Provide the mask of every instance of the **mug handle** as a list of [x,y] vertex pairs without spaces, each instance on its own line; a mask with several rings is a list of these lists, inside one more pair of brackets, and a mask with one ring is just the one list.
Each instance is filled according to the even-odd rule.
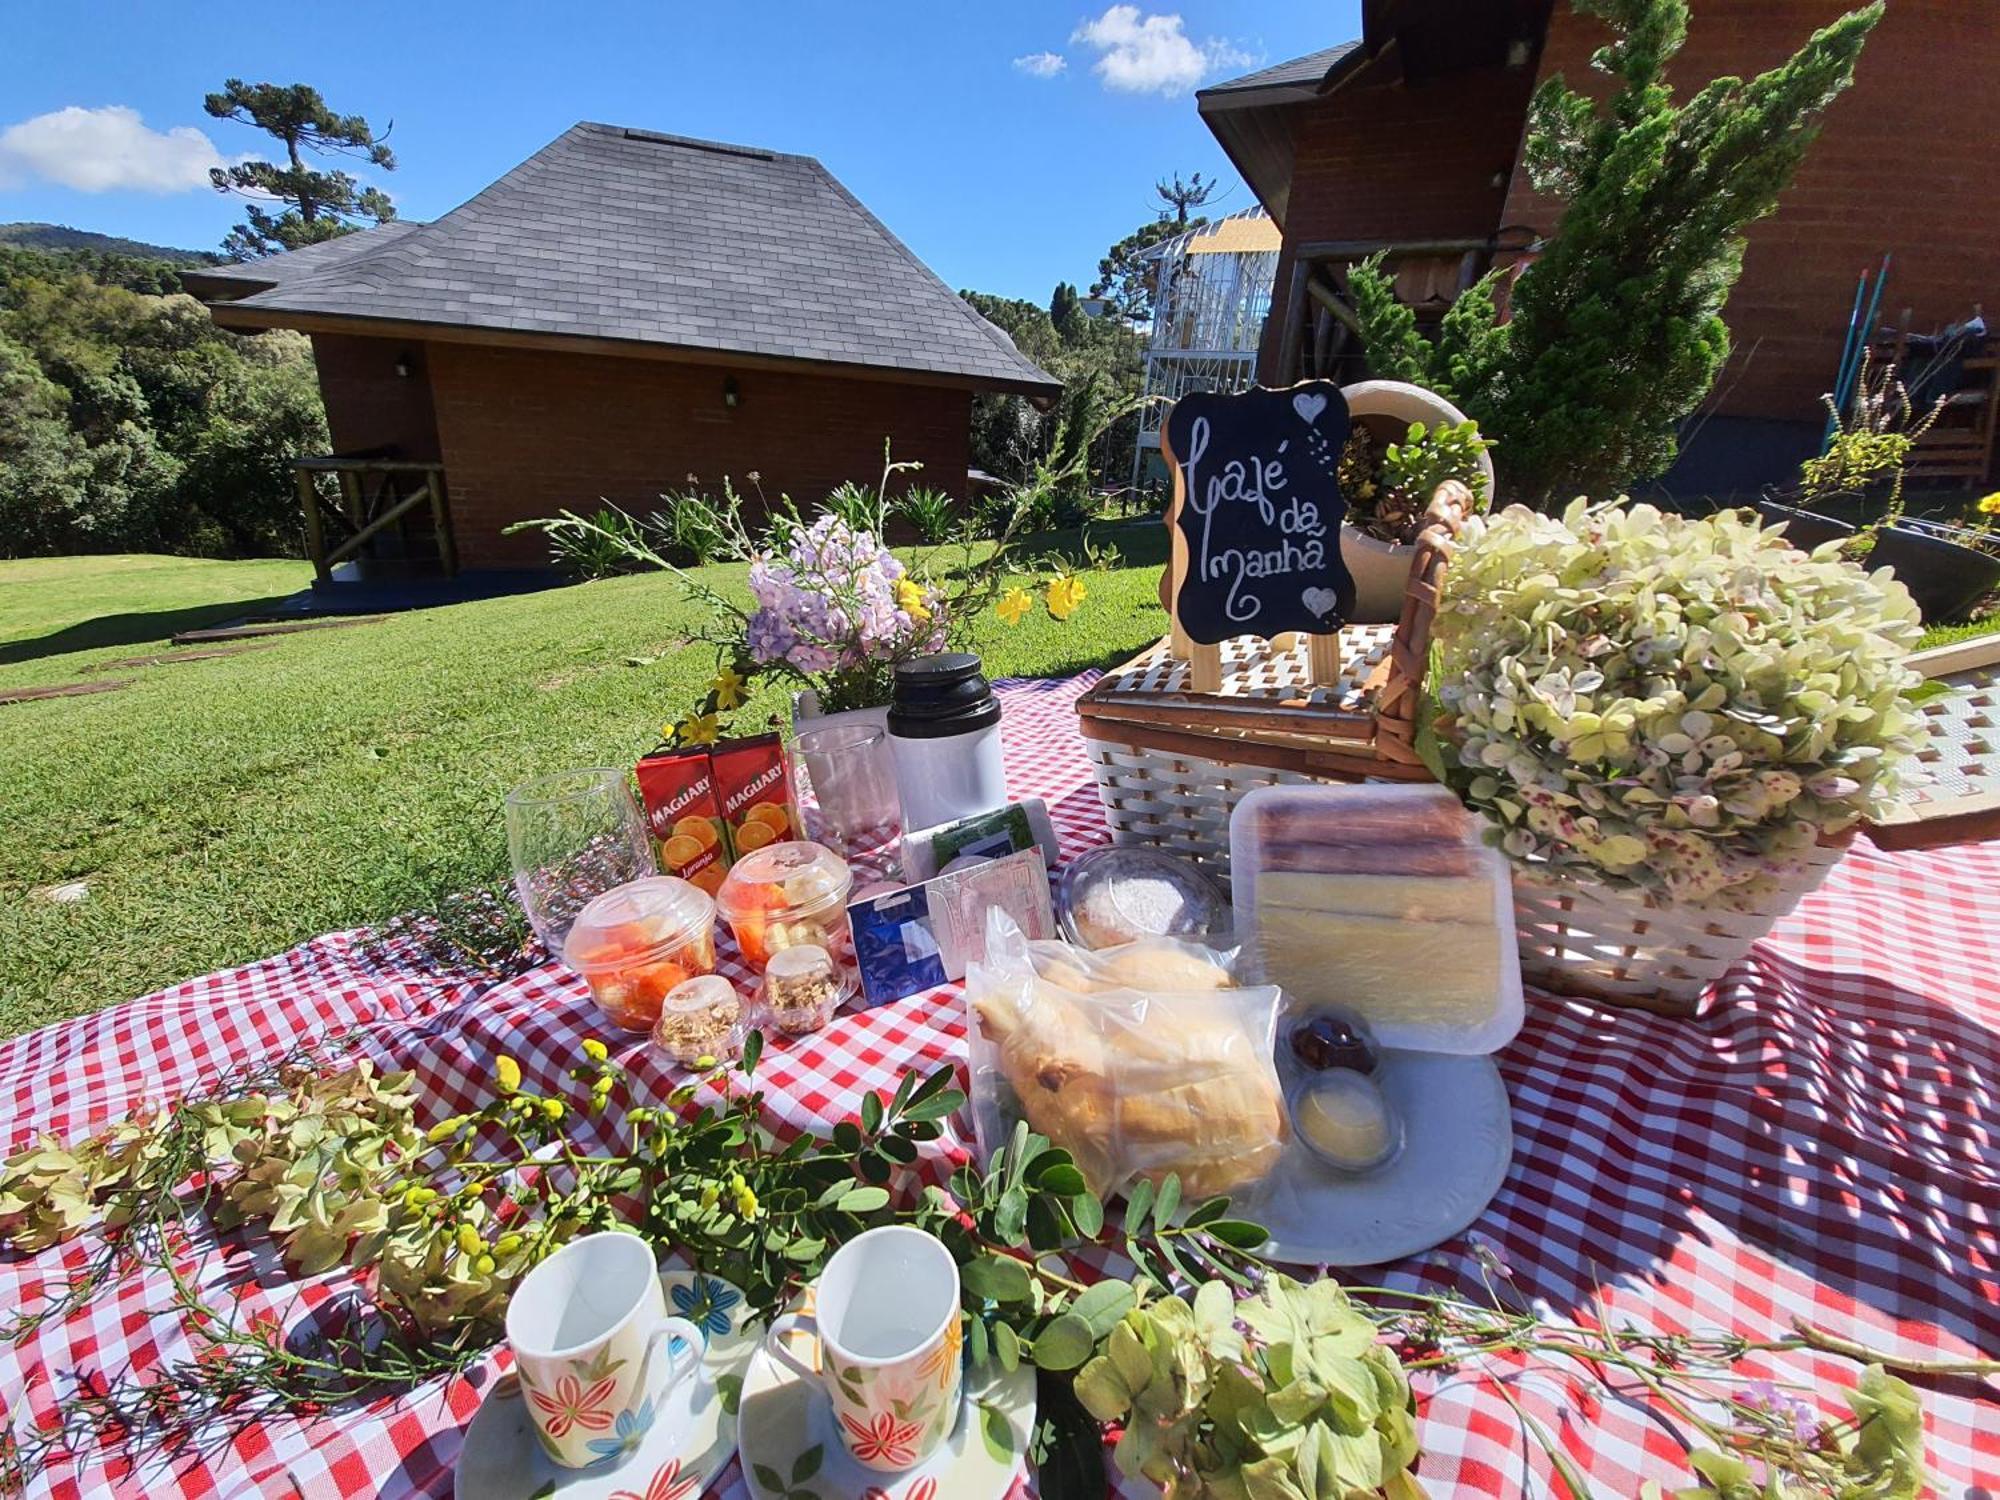
[[808,1381],[820,1381],[822,1372],[800,1361],[785,1345],[785,1337],[803,1325],[809,1328],[816,1342],[821,1338],[815,1313],[800,1310],[780,1313],[771,1322],[765,1337],[765,1347],[772,1358]]
[[[643,1364],[649,1373],[648,1384],[649,1393],[655,1402],[664,1400],[682,1377],[691,1374],[699,1376],[705,1339],[700,1330],[686,1318],[670,1315],[661,1319],[649,1336]],[[667,1357],[660,1363],[665,1379],[656,1381],[652,1376],[655,1355],[663,1346]],[[685,1365],[677,1359],[675,1345],[676,1338],[685,1346],[687,1357]]]

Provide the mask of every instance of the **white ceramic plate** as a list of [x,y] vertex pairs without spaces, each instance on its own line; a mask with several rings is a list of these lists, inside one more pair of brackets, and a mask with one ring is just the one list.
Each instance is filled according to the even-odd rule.
[[[614,1466],[587,1470],[564,1469],[547,1459],[535,1438],[517,1376],[510,1372],[490,1389],[467,1432],[454,1475],[455,1500],[694,1500],[726,1465],[735,1448],[738,1402],[745,1370],[759,1343],[754,1328],[746,1327],[746,1305],[738,1288],[711,1276],[713,1310],[697,1321],[710,1336],[703,1363],[707,1377],[698,1391],[684,1379],[637,1447]],[[694,1274],[671,1269],[660,1274],[670,1313],[693,1318],[696,1299]]]
[[1511,1115],[1504,1083],[1491,1057],[1383,1050],[1377,1077],[1388,1100],[1403,1118],[1406,1140],[1400,1156],[1370,1176],[1343,1176],[1320,1162],[1295,1136],[1276,1173],[1257,1199],[1243,1202],[1244,1213],[1269,1229],[1273,1238],[1261,1253],[1270,1259],[1308,1265],[1357,1266],[1379,1264],[1421,1252],[1460,1232],[1478,1217],[1502,1185],[1512,1159]]
[[[896,1474],[864,1468],[848,1454],[835,1430],[831,1407],[820,1386],[779,1363],[760,1345],[751,1361],[743,1388],[738,1446],[753,1500],[1004,1500],[1018,1475],[1033,1429],[1036,1407],[1034,1370],[1025,1365],[1008,1375],[995,1361],[983,1368],[967,1363],[961,1416],[950,1438],[923,1464]],[[810,1334],[795,1332],[800,1358],[809,1358]]]

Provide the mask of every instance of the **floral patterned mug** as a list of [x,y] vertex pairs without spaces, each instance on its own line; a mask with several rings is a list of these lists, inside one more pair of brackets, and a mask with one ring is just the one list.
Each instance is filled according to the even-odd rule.
[[533,1269],[515,1289],[506,1311],[506,1329],[533,1426],[541,1446],[553,1463],[570,1468],[611,1468],[639,1446],[682,1379],[701,1379],[702,1332],[685,1318],[669,1315],[651,1247],[631,1233],[601,1232],[578,1238]]
[[[962,1383],[959,1273],[949,1250],[934,1236],[909,1226],[887,1226],[865,1232],[835,1251],[805,1308],[775,1318],[766,1340],[771,1356],[825,1390],[844,1446],[860,1464],[879,1471],[901,1471],[922,1463],[949,1437],[958,1422]],[[803,1324],[810,1327],[816,1346],[809,1362],[788,1348],[788,1337]]]

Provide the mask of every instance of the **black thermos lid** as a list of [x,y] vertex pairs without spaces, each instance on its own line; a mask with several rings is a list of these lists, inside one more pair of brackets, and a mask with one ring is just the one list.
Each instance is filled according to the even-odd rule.
[[996,724],[1001,716],[1001,708],[981,670],[979,658],[970,653],[944,653],[902,661],[895,667],[892,703],[887,717],[890,734],[904,738],[943,738],[982,730]]

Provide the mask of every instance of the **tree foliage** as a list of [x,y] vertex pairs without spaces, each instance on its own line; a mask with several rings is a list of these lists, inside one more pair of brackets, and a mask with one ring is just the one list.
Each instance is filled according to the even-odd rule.
[[1143,258],[1146,251],[1167,239],[1209,222],[1195,211],[1211,201],[1220,185],[1197,172],[1186,182],[1179,175],[1156,182],[1154,192],[1159,201],[1153,218],[1113,245],[1100,261],[1098,278],[1091,286],[1091,296],[1105,299],[1107,313],[1138,325],[1152,321],[1157,269],[1155,262]]
[[219,555],[298,553],[301,541],[290,459],[326,446],[325,426],[307,341],[293,332],[244,337],[217,330],[201,305],[185,295],[159,296],[103,283],[56,255],[0,247],[0,557],[62,552],[140,550]]
[[1526,160],[1535,186],[1567,200],[1556,234],[1514,283],[1510,321],[1496,322],[1496,271],[1458,301],[1432,343],[1421,335],[1376,262],[1356,268],[1351,279],[1365,346],[1375,373],[1425,384],[1460,404],[1492,439],[1502,496],[1545,506],[1579,493],[1608,494],[1664,470],[1676,455],[1676,429],[1707,394],[1730,349],[1721,310],[1740,272],[1745,227],[1772,211],[1816,134],[1826,107],[1850,84],[1865,39],[1882,14],[1881,0],[1824,26],[1788,61],[1754,78],[1719,77],[1677,105],[1664,72],[1686,36],[1687,0],[1575,0],[1578,11],[1605,19],[1615,38],[1593,56],[1593,66],[1618,80],[1603,107],[1553,77],[1539,86],[1529,109]]
[[1011,484],[1025,483],[1038,470],[1061,475],[1062,501],[1069,508],[1085,508],[1089,489],[1124,484],[1131,463],[1136,424],[1116,418],[1138,397],[1142,374],[1143,338],[1116,318],[1084,316],[1074,285],[1059,282],[1048,309],[1031,302],[968,291],[960,295],[1010,338],[1021,353],[1064,384],[1063,394],[1043,410],[1020,396],[980,395],[973,400],[972,464]]
[[[365,186],[347,171],[311,164],[306,154],[351,156],[387,172],[396,169],[395,157],[386,143],[387,128],[378,136],[364,116],[334,114],[317,90],[307,85],[250,84],[232,77],[222,91],[205,96],[205,110],[213,117],[246,123],[275,137],[285,148],[283,163],[255,160],[209,171],[216,190],[247,196],[246,221],[232,229],[222,245],[232,260],[242,261],[323,241],[364,226],[359,221],[385,222],[395,216],[394,204],[379,187]],[[271,198],[288,205],[276,214],[260,205]]]

